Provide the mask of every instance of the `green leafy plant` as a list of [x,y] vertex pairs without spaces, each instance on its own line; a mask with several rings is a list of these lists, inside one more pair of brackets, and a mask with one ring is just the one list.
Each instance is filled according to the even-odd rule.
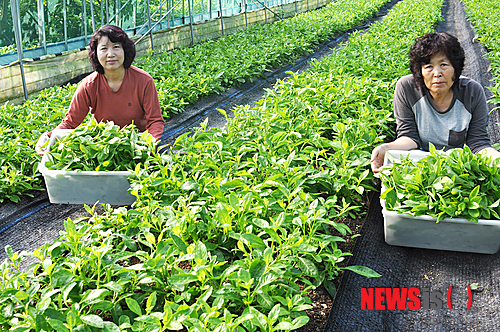
[[465,0],[464,3],[466,7],[468,19],[472,22],[479,36],[478,40],[488,51],[486,56],[490,61],[490,69],[493,75],[493,85],[487,88],[493,92],[493,97],[489,101],[496,104],[500,103],[500,26],[497,22],[496,18],[500,15],[500,7],[497,1],[493,0],[482,1],[474,0]]
[[133,170],[140,164],[145,162],[147,158],[155,153],[156,145],[156,140],[146,132],[140,134],[135,126],[131,125],[121,128],[112,122],[106,122],[96,123],[93,119],[88,124],[80,126],[67,135],[56,141],[47,153],[49,161],[44,164],[48,169],[59,170],[107,171],[118,171]]
[[408,157],[401,161],[384,167],[380,175],[385,190],[380,197],[385,200],[386,209],[415,216],[426,215],[437,218],[437,223],[444,218],[460,217],[476,222],[480,219],[499,219],[500,190],[498,186],[500,182],[499,161],[493,161],[483,153],[474,155],[468,147],[461,149],[453,149],[446,153],[435,149],[434,146],[430,146],[430,154],[424,158],[416,161]]
[[[159,55],[150,55],[138,60],[138,66],[148,71],[154,77],[161,107],[166,118],[173,114],[182,112],[185,106],[194,102],[207,95],[220,92],[235,84],[240,83],[260,75],[274,67],[282,65],[309,52],[319,43],[371,17],[388,0],[369,0],[357,1],[335,1],[319,10],[297,15],[292,18],[268,25],[257,25],[214,41],[209,41],[192,47],[179,49]],[[40,159],[34,150],[34,145],[41,133],[53,130],[63,118],[76,88],[77,84],[64,87],[56,87],[44,90],[35,98],[19,106],[6,104],[1,108],[0,135],[0,142],[8,157],[0,160],[0,177],[5,180],[0,183],[0,202],[7,200],[18,202],[21,195],[28,195],[33,189],[41,189],[41,176],[36,170]]]
[[230,87],[261,76],[273,68],[287,64],[303,55],[311,52],[319,43],[364,21],[374,15],[388,0],[350,0],[348,1],[335,1],[320,9],[298,15],[292,18],[265,25],[258,24],[216,40],[212,40],[187,48],[183,48],[160,54],[149,54],[138,59],[139,66],[152,75],[156,82],[163,114],[167,118],[174,114],[182,112],[185,106],[193,103],[205,96],[223,91]]

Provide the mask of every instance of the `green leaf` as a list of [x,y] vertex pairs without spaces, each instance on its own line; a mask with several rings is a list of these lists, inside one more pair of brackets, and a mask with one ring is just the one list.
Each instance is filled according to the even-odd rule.
[[[50,326],[56,331],[65,332],[69,332],[68,328],[65,327],[63,322],[59,320],[55,319],[49,317],[49,318],[46,319]],[[83,322],[83,319],[82,320]]]
[[75,278],[75,277],[71,271],[62,268],[57,270],[57,271],[53,273],[52,278],[53,287],[62,287],[72,282]]
[[292,329],[298,329],[303,326],[307,324],[309,322],[310,318],[307,316],[300,316],[296,318],[295,318],[292,323]]
[[180,189],[185,190],[192,191],[190,190],[198,192],[199,191],[199,187],[198,183],[192,180],[189,180],[182,184]]
[[297,261],[298,265],[302,272],[308,276],[316,278],[319,274],[317,266],[314,263],[307,259],[302,257],[297,257]]
[[216,206],[216,211],[215,218],[219,223],[221,226],[226,225],[230,226],[232,220],[229,213],[225,207],[220,203],[219,202]]
[[208,252],[206,247],[204,243],[200,241],[198,241],[195,246],[195,251],[194,249],[196,263],[199,265],[202,265],[206,263],[208,258]]
[[157,295],[156,292],[153,292],[148,298],[146,305],[146,311],[147,313],[151,312],[156,304],[157,299]]
[[74,312],[70,310],[70,311],[67,312],[67,316],[66,319],[69,326],[71,328],[75,327],[77,323],[77,318]]
[[66,231],[70,237],[74,237],[76,234],[76,227],[74,223],[71,219],[72,218],[67,218],[64,222],[64,226]]
[[169,280],[172,284],[178,284],[183,285],[198,281],[198,277],[195,275],[194,275],[183,273],[179,274],[177,274],[170,277]]
[[333,282],[329,280],[324,280],[324,286],[325,288],[328,292],[332,298],[332,299],[336,299],[335,298],[337,291],[335,286]]
[[246,233],[241,236],[248,241],[252,248],[266,248],[266,246],[262,239],[254,234],[252,233]]
[[103,324],[103,332],[119,332],[121,331],[119,327],[114,323],[109,321],[104,321]]
[[104,322],[102,318],[96,315],[92,314],[88,315],[86,315],[80,316],[81,321],[86,325],[98,328],[103,328],[104,326]]
[[175,234],[172,232],[170,232],[170,236],[173,240],[177,247],[185,254],[187,254],[187,246],[183,240]]
[[289,331],[294,328],[293,327],[292,323],[291,323],[287,321],[282,321],[273,328],[276,330],[285,330]]
[[347,267],[343,267],[340,269],[349,270],[356,273],[366,277],[369,278],[375,277],[379,277],[382,276],[373,270],[367,267],[361,266],[349,266]]
[[469,196],[469,199],[471,199],[477,196],[479,192],[480,186],[481,185],[477,185],[471,192]]
[[257,295],[257,300],[260,305],[267,310],[270,310],[273,306],[275,304],[273,300],[270,296],[270,295],[264,292],[262,293]]
[[239,201],[237,197],[234,193],[231,193],[229,197],[229,202],[232,208],[237,212],[239,212]]
[[120,284],[114,281],[111,281],[111,282],[104,284],[103,287],[105,287],[114,292],[119,293],[123,292],[123,286]]
[[20,290],[16,292],[15,297],[18,299],[22,301],[30,297],[29,294],[21,290]]
[[81,302],[83,303],[92,304],[97,302],[104,298],[106,296],[110,294],[110,291],[106,289],[93,289],[86,292]]
[[7,255],[10,259],[12,259],[14,255],[14,252],[11,246],[10,245],[6,245],[5,247],[5,251]]
[[142,315],[142,311],[140,306],[137,301],[131,298],[125,298],[126,302],[129,309],[137,315],[140,316]]
[[255,259],[252,263],[250,267],[250,274],[253,279],[257,281],[259,280],[259,279],[264,273],[266,269],[266,263],[263,261],[259,259]]
[[477,290],[479,288],[479,284],[477,283],[473,283],[470,285],[470,289],[473,290]]
[[268,315],[268,320],[272,326],[277,319],[278,319],[280,311],[280,304],[276,304],[270,311]]

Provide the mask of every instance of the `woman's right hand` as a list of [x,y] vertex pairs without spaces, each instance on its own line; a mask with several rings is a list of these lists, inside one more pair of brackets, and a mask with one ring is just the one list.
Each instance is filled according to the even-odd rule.
[[385,154],[388,150],[402,150],[406,151],[419,148],[416,142],[412,139],[408,137],[403,136],[390,143],[385,143],[378,146],[372,150],[371,161],[371,168],[374,173],[377,173],[381,172],[381,167],[383,166]]
[[35,148],[36,152],[40,155],[42,155],[46,152],[49,139],[50,139],[50,136],[47,134],[49,133],[43,133],[39,138],[35,146]]
[[371,158],[370,163],[371,161],[371,168],[373,172],[373,173],[377,173],[381,172],[381,167],[383,166],[385,154],[386,153],[388,149],[386,148],[385,144],[383,144],[376,147],[372,150]]

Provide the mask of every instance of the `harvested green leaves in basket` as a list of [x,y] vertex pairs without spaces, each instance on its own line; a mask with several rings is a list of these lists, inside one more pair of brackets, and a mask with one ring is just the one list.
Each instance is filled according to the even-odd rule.
[[52,170],[63,170],[68,171],[72,170],[93,171],[120,171],[133,170],[137,165],[146,161],[149,156],[155,153],[156,143],[155,139],[146,132],[140,134],[134,124],[121,128],[112,122],[105,122],[97,123],[93,120],[87,124],[80,126],[67,135],[56,141],[47,153],[49,161],[45,163],[45,167]]
[[385,166],[379,176],[384,189],[380,197],[385,200],[386,209],[415,216],[426,215],[436,218],[438,222],[445,218],[461,217],[476,222],[480,219],[500,219],[500,170],[498,166],[500,161],[493,160],[484,153],[475,154],[466,146],[462,149],[455,149],[445,152],[436,150],[434,146],[430,146],[430,154],[419,160],[413,160],[407,157],[400,161],[394,160],[392,165]]

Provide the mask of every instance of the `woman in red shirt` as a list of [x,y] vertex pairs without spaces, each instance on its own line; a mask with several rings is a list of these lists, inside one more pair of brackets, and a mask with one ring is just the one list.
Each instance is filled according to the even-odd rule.
[[[80,125],[90,111],[93,117],[97,122],[104,121],[112,121],[121,127],[134,123],[141,132],[146,130],[159,141],[164,130],[164,123],[154,82],[151,76],[144,71],[131,65],[136,55],[134,43],[121,28],[111,25],[105,25],[95,31],[90,41],[89,58],[95,71],[82,80],[74,95],[67,113],[56,129],[73,129]],[[37,150],[43,150],[42,147],[49,138],[50,133],[43,133],[36,145]]]

